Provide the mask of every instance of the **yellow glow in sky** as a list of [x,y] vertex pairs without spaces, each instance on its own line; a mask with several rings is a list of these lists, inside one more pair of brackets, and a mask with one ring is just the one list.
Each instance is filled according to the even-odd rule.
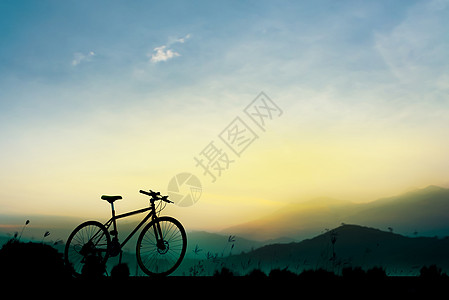
[[[447,27],[449,5],[443,1],[404,2],[393,4],[340,2],[329,7],[310,2],[297,1],[280,7],[264,2],[236,7],[224,2],[201,4],[204,10],[160,3],[118,5],[72,9],[62,2],[45,11],[30,8],[25,23],[21,7],[12,4],[0,12],[1,61],[6,63],[0,69],[0,214],[49,214],[106,220],[110,213],[108,204],[100,199],[101,194],[120,194],[125,199],[116,205],[118,213],[147,206],[147,199],[137,192],[141,189],[152,189],[167,193],[168,181],[178,173],[189,172],[197,176],[203,185],[202,196],[195,205],[188,207],[168,207],[166,213],[179,218],[188,229],[217,230],[262,216],[289,203],[324,197],[360,202],[397,194],[410,189],[432,185],[449,186],[448,131],[449,125],[449,77]],[[238,116],[259,136],[237,157],[220,139],[220,134]],[[194,160],[212,140],[233,161],[214,182]],[[245,109],[263,90],[282,111],[261,129],[245,114]]]

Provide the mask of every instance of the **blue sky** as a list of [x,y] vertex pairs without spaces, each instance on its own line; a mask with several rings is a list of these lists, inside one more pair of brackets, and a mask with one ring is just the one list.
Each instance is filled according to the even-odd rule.
[[[227,219],[226,209],[236,211],[230,201],[223,209],[222,199],[236,194],[253,200],[235,221],[248,218],[248,211],[263,213],[285,201],[325,196],[364,201],[429,184],[447,185],[449,160],[445,158],[449,145],[447,141],[449,73],[449,2],[442,0],[429,1],[188,1],[1,1],[0,7],[0,145],[2,152],[0,178],[0,206],[4,211],[14,213],[28,209],[41,213],[62,214],[73,211],[89,214],[89,209],[77,207],[69,201],[82,196],[85,205],[101,193],[133,194],[150,183],[162,191],[171,176],[182,171],[195,172],[194,157],[262,90],[284,110],[284,115],[219,182],[204,188],[211,193],[198,204],[196,211],[215,211],[209,216],[218,220]],[[78,191],[65,201],[59,200],[60,194],[67,190]],[[42,208],[34,207],[30,198],[35,195],[45,203]],[[94,211],[105,208],[99,204]]]

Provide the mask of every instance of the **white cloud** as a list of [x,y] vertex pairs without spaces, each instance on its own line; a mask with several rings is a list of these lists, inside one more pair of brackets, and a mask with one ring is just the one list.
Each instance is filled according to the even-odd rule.
[[180,38],[173,39],[166,44],[168,45],[163,45],[155,48],[153,49],[153,53],[149,53],[148,56],[151,57],[150,60],[153,63],[157,63],[162,61],[166,61],[175,57],[179,56],[181,55],[177,52],[173,50],[168,48],[170,46],[179,43],[183,44],[183,43],[187,42],[185,41],[191,37],[190,33],[185,36]]
[[154,48],[154,52],[156,52],[151,55],[151,57],[150,61],[154,63],[160,62],[162,61],[166,61],[177,56],[180,56],[180,54],[170,49],[166,49],[167,46],[164,45],[159,47]]
[[192,36],[189,34],[188,33],[185,37],[177,39],[177,40],[174,41],[176,42],[183,43]]
[[76,52],[74,53],[74,57],[71,64],[73,65],[71,66],[76,66],[85,61],[91,61],[92,57],[96,55],[94,51],[90,51],[86,54],[80,52]]

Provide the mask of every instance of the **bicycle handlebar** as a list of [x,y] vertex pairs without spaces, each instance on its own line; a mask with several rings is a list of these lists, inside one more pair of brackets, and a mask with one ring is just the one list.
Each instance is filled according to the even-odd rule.
[[147,191],[140,190],[140,193],[153,197],[156,197],[161,194],[158,192],[153,192],[151,189],[150,192],[145,192]]
[[[151,190],[149,190],[149,192],[141,190],[139,192],[146,195],[151,197],[151,200],[160,200],[164,201],[168,203],[175,203],[172,201],[168,200],[168,195],[166,196],[161,196],[160,192],[155,192]],[[159,197],[160,196],[162,197]]]

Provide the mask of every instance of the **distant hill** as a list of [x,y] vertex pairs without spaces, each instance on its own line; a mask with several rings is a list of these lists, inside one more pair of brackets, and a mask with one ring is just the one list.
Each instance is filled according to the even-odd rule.
[[415,231],[420,235],[432,236],[437,235],[444,236],[449,235],[449,189],[435,186],[428,186],[427,188],[415,190],[398,196],[380,199],[370,203],[360,205],[361,209],[356,213],[348,216],[346,222],[350,223],[361,224],[385,229],[391,227],[395,231],[410,235]]
[[219,257],[226,256],[230,254],[238,254],[244,251],[249,251],[265,245],[262,242],[254,241],[231,235],[224,235],[202,231],[187,232],[188,241],[187,250],[187,257],[203,259],[207,256],[207,253],[213,255],[217,254]]
[[449,235],[449,189],[435,186],[430,186],[423,189],[419,189],[396,196],[382,199],[367,203],[358,204],[347,201],[338,200],[327,198],[318,198],[308,202],[291,204],[269,215],[259,219],[228,228],[224,230],[246,238],[258,240],[265,240],[283,236],[298,240],[311,237],[323,232],[325,228],[334,228],[342,223],[361,224],[384,229],[391,228],[396,232],[408,235],[417,234],[431,236],[438,235],[442,236]]
[[390,275],[417,275],[422,266],[435,264],[445,270],[449,270],[449,238],[413,237],[407,237],[397,234],[372,228],[355,225],[344,225],[312,238],[296,243],[267,245],[245,254],[230,257],[227,264],[236,267],[241,266],[244,273],[243,265],[247,272],[255,268],[259,268],[267,272],[275,268],[287,269],[298,273],[303,270],[323,268],[337,273],[346,267],[360,266],[366,269],[377,266],[385,268]]

